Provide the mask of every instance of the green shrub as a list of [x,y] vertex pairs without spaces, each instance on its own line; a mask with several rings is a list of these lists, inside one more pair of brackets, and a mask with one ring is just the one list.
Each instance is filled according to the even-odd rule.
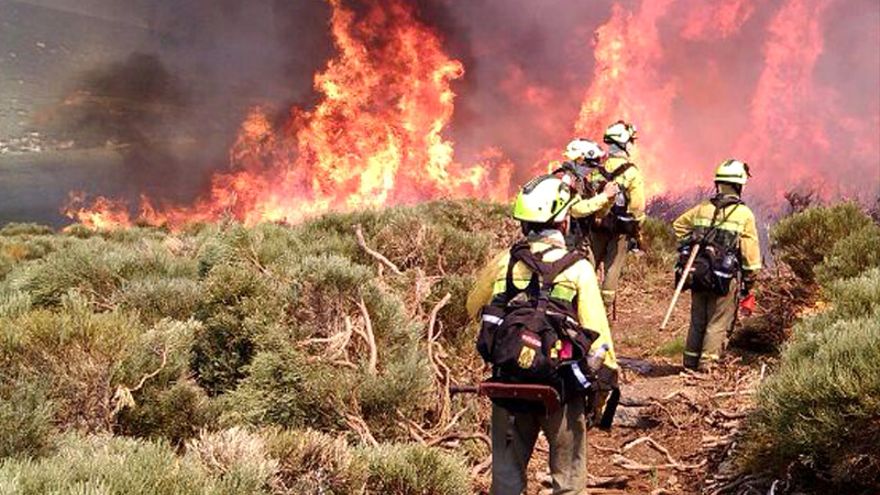
[[34,223],[9,223],[0,228],[0,236],[4,237],[19,236],[26,236],[53,235],[54,231],[51,227]]
[[235,488],[240,493],[248,489],[255,490],[268,486],[273,479],[278,467],[278,462],[268,457],[264,440],[261,436],[239,427],[232,428],[216,432],[203,431],[199,437],[186,443],[186,456],[190,459],[195,459],[212,475],[223,480],[225,485]]
[[880,226],[872,223],[863,228],[836,242],[821,264],[815,269],[817,280],[826,287],[836,280],[855,276],[868,269],[880,266]]
[[355,456],[344,437],[336,437],[312,430],[268,430],[264,435],[269,455],[279,462],[278,475],[282,484],[287,487],[287,493],[296,494],[326,493],[332,495],[343,495],[363,493],[368,476],[367,463],[363,456]]
[[214,419],[215,413],[205,392],[193,380],[181,379],[171,384],[161,386],[149,385],[137,396],[135,406],[122,410],[117,419],[117,432],[122,434],[157,439],[164,439],[175,445],[180,445],[185,441],[194,437]]
[[35,306],[56,306],[63,295],[72,289],[78,290],[100,305],[108,305],[114,293],[125,281],[149,276],[180,277],[195,276],[196,262],[175,256],[159,243],[149,243],[133,247],[110,243],[101,239],[91,239],[71,244],[65,249],[51,253],[43,259],[24,267],[13,288],[30,293]]
[[783,219],[772,228],[770,234],[773,247],[780,260],[786,263],[798,277],[810,283],[814,280],[814,267],[821,263],[826,255],[830,254],[835,243],[866,227],[871,223],[871,219],[854,203],[844,203],[828,207],[812,207]]
[[859,276],[834,282],[829,289],[829,294],[834,306],[832,314],[836,317],[850,318],[868,315],[880,306],[880,268],[875,268],[865,272]]
[[233,388],[245,376],[244,367],[249,364],[256,350],[255,343],[258,334],[264,331],[266,326],[283,320],[282,305],[284,295],[273,289],[270,280],[256,269],[245,264],[222,264],[214,267],[201,284],[202,296],[196,311],[196,317],[205,324],[196,334],[192,352],[191,367],[199,384],[213,396]]
[[53,415],[53,405],[46,397],[44,391],[34,383],[15,382],[0,389],[0,459],[11,456],[22,457],[36,457],[47,453],[52,445],[55,427],[52,423]]
[[162,442],[146,441],[120,437],[98,436],[83,437],[70,435],[65,437],[55,455],[37,460],[8,460],[0,464],[0,493],[11,495],[41,495],[49,493],[68,493],[128,495],[250,495],[269,492],[266,488],[268,480],[257,478],[254,473],[245,469],[234,469],[229,476],[216,474],[195,457],[179,458],[168,444]]
[[338,428],[343,425],[342,412],[347,409],[354,377],[348,371],[319,359],[311,360],[289,348],[274,352],[266,351],[258,353],[247,368],[247,376],[241,380],[237,388],[228,392],[221,397],[223,408],[221,423],[228,424],[277,425],[288,427]]
[[362,449],[359,453],[367,459],[369,474],[367,482],[367,493],[372,494],[416,495],[449,495],[470,493],[469,475],[463,461],[457,456],[446,453],[436,448],[419,445],[385,445],[375,448]]
[[675,234],[670,224],[659,219],[650,216],[645,219],[641,226],[641,233],[645,246],[642,247],[650,254],[653,254],[660,258],[676,253],[678,243],[676,239]]
[[803,476],[828,477],[838,487],[880,487],[880,458],[877,447],[880,441],[880,358],[880,268],[875,268],[860,276],[835,282],[830,286],[831,308],[825,312],[811,317],[796,325],[792,339],[783,351],[779,371],[765,380],[759,392],[757,411],[752,418],[747,436],[747,461],[754,467],[782,472],[794,467]]
[[198,282],[187,278],[174,278],[151,277],[143,279],[137,279],[125,282],[116,296],[114,302],[122,308],[137,311],[145,322],[152,322],[167,317],[180,320],[185,320],[193,317],[201,298],[201,288]]
[[796,331],[796,339],[785,349],[779,371],[767,379],[760,389],[757,410],[745,439],[751,452],[751,461],[754,465],[783,472],[795,463],[820,475],[826,474],[839,486],[860,486],[880,488],[880,457],[877,450],[880,441],[880,368],[880,310],[871,316],[850,320],[840,320],[829,326],[823,321],[802,324]]

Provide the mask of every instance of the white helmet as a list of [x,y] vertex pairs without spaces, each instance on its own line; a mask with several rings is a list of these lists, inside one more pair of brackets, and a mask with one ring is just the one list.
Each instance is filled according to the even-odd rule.
[[616,144],[624,148],[628,142],[634,142],[637,137],[637,130],[635,126],[620,119],[619,121],[609,126],[606,130],[604,136],[604,142],[608,144]]
[[595,142],[582,138],[576,138],[567,145],[563,154],[566,159],[576,161],[580,159],[588,161],[600,161],[605,155],[604,150]]

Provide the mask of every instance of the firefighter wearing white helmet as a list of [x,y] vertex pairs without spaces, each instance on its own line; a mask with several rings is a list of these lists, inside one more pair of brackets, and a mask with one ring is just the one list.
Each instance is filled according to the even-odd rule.
[[592,227],[595,223],[595,214],[608,207],[618,193],[619,189],[616,183],[611,183],[604,187],[592,183],[588,179],[592,172],[600,167],[606,155],[605,151],[596,142],[583,138],[576,138],[567,145],[563,153],[567,160],[553,172],[561,175],[562,180],[571,185],[578,197],[571,208],[572,224],[567,238],[570,247],[582,251],[593,264],[594,259],[590,244],[590,234]]
[[633,124],[620,120],[606,129],[603,139],[608,146],[608,156],[603,165],[592,172],[588,180],[594,184],[617,183],[619,190],[611,203],[596,215],[602,219],[592,231],[591,244],[596,261],[596,267],[602,266],[604,276],[602,282],[602,294],[607,307],[614,303],[627,252],[641,250],[641,224],[645,217],[645,190],[643,174],[631,158],[638,132]]
[[[525,238],[495,256],[479,274],[467,300],[467,309],[470,316],[483,322],[480,333],[490,332],[495,346],[506,348],[501,339],[510,334],[519,346],[517,366],[530,367],[536,352],[565,359],[564,352],[572,353],[580,337],[589,349],[583,351],[598,358],[598,369],[607,370],[602,376],[615,376],[618,366],[596,276],[592,266],[581,254],[567,249],[564,236],[569,224],[569,211],[576,197],[561,179],[551,174],[535,178],[522,188],[515,200],[512,216],[520,221]],[[566,389],[561,407],[553,411],[535,410],[534,406],[525,407],[522,400],[508,398],[505,402],[493,401],[491,422],[492,460],[492,495],[519,495],[526,492],[527,466],[541,430],[549,443],[549,467],[556,493],[573,494],[586,490],[587,406],[583,390]],[[565,321],[576,320],[580,328],[568,334],[568,344],[546,348],[540,339],[529,356],[519,334],[511,332],[493,334],[487,324],[499,325],[507,315],[493,316],[488,308],[512,307],[510,301],[534,298],[528,290],[534,269],[551,278],[548,304],[566,316]],[[504,381],[508,370],[487,359],[493,368],[493,380]],[[586,335],[596,340],[583,340]]]
[[[748,181],[750,174],[748,164],[739,160],[727,159],[718,166],[715,173],[716,194],[681,215],[672,225],[681,244],[677,275],[689,277],[685,284],[691,291],[691,320],[683,358],[684,366],[696,370],[701,364],[718,360],[726,344],[728,334],[734,323],[738,306],[747,316],[754,310],[755,300],[752,290],[756,275],[761,267],[761,255],[755,216],[741,198],[742,190]],[[699,245],[691,273],[682,274],[686,260]]]

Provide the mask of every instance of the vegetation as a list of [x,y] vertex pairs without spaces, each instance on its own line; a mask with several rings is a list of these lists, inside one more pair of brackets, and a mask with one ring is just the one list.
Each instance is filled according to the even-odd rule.
[[775,471],[777,475],[792,477],[795,482],[826,485],[832,491],[876,490],[880,485],[880,458],[877,451],[880,440],[880,335],[880,272],[877,249],[880,244],[880,228],[852,204],[831,207],[809,208],[781,222],[772,233],[776,247],[795,272],[805,280],[813,280],[813,273],[821,283],[823,297],[830,303],[826,310],[802,320],[795,326],[792,338],[783,349],[778,371],[762,384],[757,399],[757,407],[745,436],[746,448],[745,462],[751,469]]
[[[468,201],[431,203],[409,208],[328,215],[298,226],[220,224],[195,226],[176,234],[151,227],[99,233],[75,225],[59,235],[44,227],[17,223],[0,229],[0,493],[142,493],[315,493],[317,487],[325,493],[470,493],[465,460],[441,448],[413,444],[410,430],[399,417],[411,418],[425,431],[449,421],[438,402],[423,398],[440,396],[441,383],[426,355],[426,326],[432,309],[447,292],[456,297],[437,316],[434,329],[441,337],[435,346],[448,348],[458,374],[477,368],[463,305],[474,271],[515,234],[503,207]],[[380,250],[400,274],[379,262],[357,243],[356,224],[368,245]],[[473,414],[460,427],[482,428]]]
[[772,247],[779,260],[787,264],[796,275],[806,282],[813,282],[815,278],[814,268],[821,263],[839,241],[858,231],[871,225],[871,219],[856,203],[843,203],[831,206],[818,206],[806,208],[801,212],[782,219],[771,230]]
[[[489,451],[482,442],[487,410],[468,410],[455,419],[455,429],[470,433],[456,444],[423,443],[424,435],[440,436],[452,419],[443,391],[448,381],[465,383],[480,379],[482,370],[473,346],[475,332],[463,306],[476,269],[519,234],[503,207],[472,201],[450,201],[377,211],[327,215],[298,226],[220,224],[192,226],[180,233],[144,227],[102,233],[76,226],[59,233],[31,224],[12,224],[0,229],[0,493],[227,493],[304,494],[319,493],[461,494],[473,492],[468,467],[483,463]],[[819,477],[831,486],[877,486],[880,403],[880,288],[879,227],[853,204],[808,208],[781,221],[771,232],[775,253],[805,285],[815,283],[828,308],[798,323],[777,367],[760,388],[757,409],[749,422],[744,461],[750,468],[803,479]],[[630,259],[626,278],[664,287],[675,256],[675,241],[668,223],[650,218],[643,230],[647,255]],[[679,356],[683,339],[675,337],[657,346],[656,355]],[[382,262],[358,243],[358,229],[365,243],[388,258]],[[428,354],[428,330],[436,339]]]

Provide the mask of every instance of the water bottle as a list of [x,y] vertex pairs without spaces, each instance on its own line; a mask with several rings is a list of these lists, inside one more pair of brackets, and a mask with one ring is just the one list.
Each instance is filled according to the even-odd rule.
[[607,352],[609,348],[607,344],[602,344],[597,350],[589,355],[587,361],[588,366],[592,372],[597,372],[604,363],[604,359]]

